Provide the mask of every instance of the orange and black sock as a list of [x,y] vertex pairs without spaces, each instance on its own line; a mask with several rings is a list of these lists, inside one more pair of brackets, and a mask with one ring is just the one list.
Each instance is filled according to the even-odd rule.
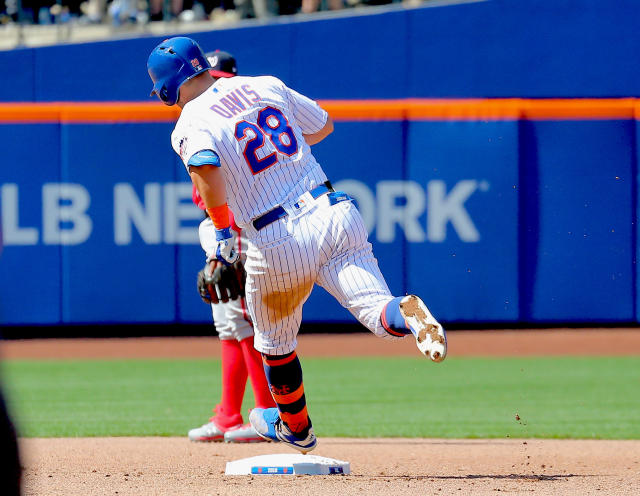
[[281,418],[291,431],[297,434],[306,434],[310,425],[304,392],[302,370],[300,362],[295,351],[288,354],[277,356],[263,355],[264,368],[273,398],[277,405]]

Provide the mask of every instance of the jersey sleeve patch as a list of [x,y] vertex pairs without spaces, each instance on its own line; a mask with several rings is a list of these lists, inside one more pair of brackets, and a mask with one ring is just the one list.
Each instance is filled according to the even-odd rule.
[[212,150],[200,150],[192,155],[187,162],[187,166],[195,166],[212,165],[218,167],[222,166],[221,165],[220,159],[217,153]]

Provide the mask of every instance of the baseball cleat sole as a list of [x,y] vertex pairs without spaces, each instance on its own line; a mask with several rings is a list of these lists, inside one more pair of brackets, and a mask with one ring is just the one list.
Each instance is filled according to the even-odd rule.
[[420,298],[414,295],[408,295],[401,300],[399,307],[402,315],[411,329],[415,332],[416,344],[421,353],[426,354],[433,362],[440,362],[445,359],[447,352],[447,343],[445,330],[437,321]]

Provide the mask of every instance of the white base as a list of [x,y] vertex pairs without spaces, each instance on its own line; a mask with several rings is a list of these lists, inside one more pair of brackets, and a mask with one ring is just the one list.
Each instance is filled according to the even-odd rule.
[[313,455],[293,454],[277,454],[257,456],[233,461],[226,464],[226,475],[319,475],[350,474],[350,466],[349,462]]

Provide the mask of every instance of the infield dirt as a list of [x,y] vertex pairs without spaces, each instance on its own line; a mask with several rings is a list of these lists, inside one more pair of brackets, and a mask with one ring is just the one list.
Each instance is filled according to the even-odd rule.
[[[106,438],[20,439],[24,478],[23,491],[25,495],[195,495],[240,495],[293,494],[297,496],[318,495],[404,494],[409,495],[446,494],[518,494],[531,493],[543,495],[640,494],[640,441],[546,440],[516,439],[474,440],[321,438],[315,454],[350,461],[352,474],[347,476],[224,476],[226,461],[262,454],[286,452],[281,446],[269,444],[240,445],[191,443],[185,438]],[[449,356],[588,355],[640,355],[640,329],[566,330],[537,331],[457,331],[449,333]],[[120,340],[41,340],[7,341],[1,345],[4,359],[38,358],[219,357],[218,339],[214,338],[145,338]],[[413,342],[390,343],[366,334],[338,335],[301,335],[298,350],[304,356],[385,355],[416,355]]]

